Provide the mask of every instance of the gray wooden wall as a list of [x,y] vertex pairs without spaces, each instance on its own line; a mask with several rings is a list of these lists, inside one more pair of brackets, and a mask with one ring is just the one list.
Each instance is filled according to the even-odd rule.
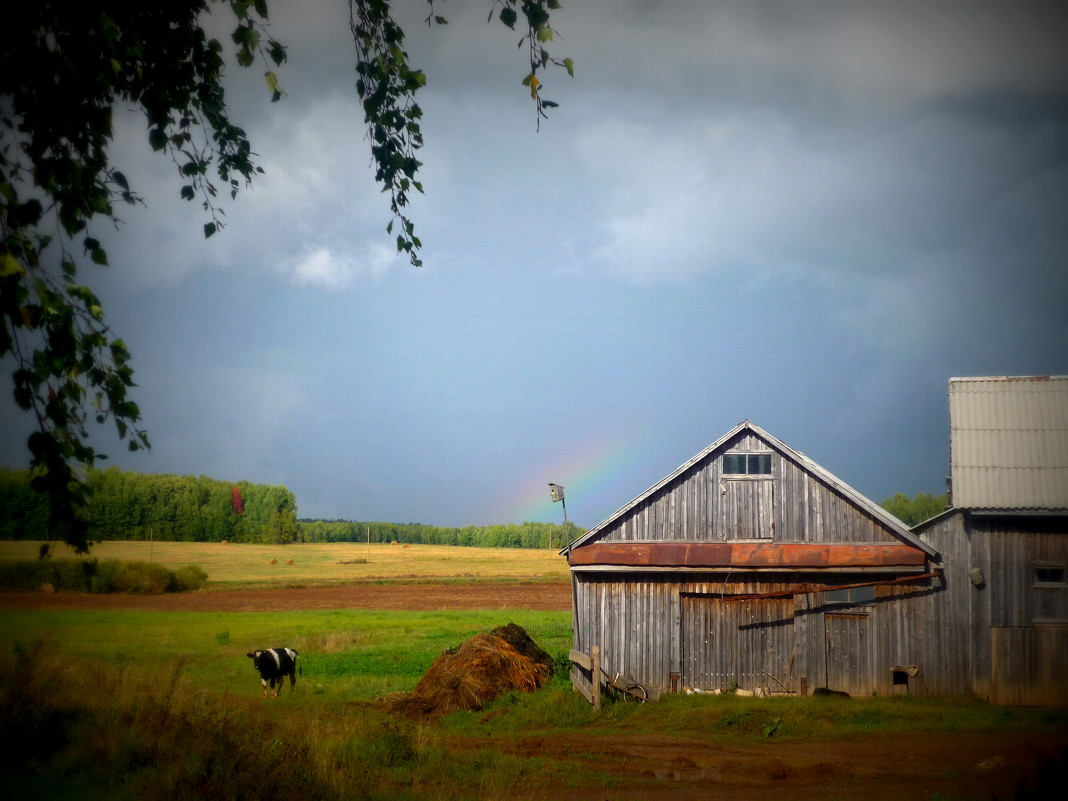
[[[882,523],[853,505],[817,478],[777,453],[772,454],[772,474],[768,477],[723,477],[722,458],[710,458],[691,469],[612,523],[598,539],[605,542],[636,541],[712,541],[732,539],[763,538],[783,542],[884,542],[897,541]],[[749,452],[768,451],[769,447],[755,434],[743,433],[722,452]]]
[[[1035,587],[1034,568],[1041,563],[1068,565],[1068,517],[1026,515],[994,517],[958,513],[926,531],[923,535],[944,554],[957,580],[947,602],[930,611],[949,623],[952,633],[969,655],[970,691],[1001,704],[1068,705],[1068,587]],[[972,567],[982,571],[983,585],[974,586],[966,574]]]
[[[932,633],[927,619],[911,611],[932,593],[932,580],[920,581],[917,586],[880,588],[874,603],[857,606],[823,604],[822,594],[801,594],[778,598],[738,600],[731,596],[761,594],[795,587],[805,578],[818,585],[817,577],[779,576],[778,580],[740,581],[738,575],[683,582],[678,575],[576,574],[576,648],[588,654],[593,645],[600,645],[603,668],[608,674],[664,692],[670,691],[674,673],[676,689],[694,688],[711,690],[735,683],[741,687],[800,690],[802,678],[810,690],[824,685],[861,695],[893,693],[891,666],[917,664],[925,654],[919,646],[930,643],[952,655],[953,645]],[[943,681],[930,691],[951,694],[964,673],[958,670],[948,682]],[[841,576],[846,581],[876,580],[876,575]]]

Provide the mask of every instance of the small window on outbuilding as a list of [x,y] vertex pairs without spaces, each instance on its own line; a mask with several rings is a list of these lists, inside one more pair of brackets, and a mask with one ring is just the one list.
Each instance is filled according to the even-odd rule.
[[723,456],[723,475],[771,475],[771,453],[728,453]]
[[1053,563],[1034,564],[1033,579],[1034,587],[1068,587],[1068,574],[1066,574],[1066,565]]
[[823,592],[823,604],[850,605],[859,605],[871,603],[875,600],[875,586],[867,586],[836,589],[830,589]]

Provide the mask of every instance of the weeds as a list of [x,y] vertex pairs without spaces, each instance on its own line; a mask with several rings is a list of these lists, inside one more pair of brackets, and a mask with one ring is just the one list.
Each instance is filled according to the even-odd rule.
[[552,681],[554,685],[571,687],[571,674],[573,667],[568,651],[558,651],[553,661],[553,672]]
[[765,738],[770,738],[778,731],[782,724],[782,717],[776,717],[762,727],[762,733]]

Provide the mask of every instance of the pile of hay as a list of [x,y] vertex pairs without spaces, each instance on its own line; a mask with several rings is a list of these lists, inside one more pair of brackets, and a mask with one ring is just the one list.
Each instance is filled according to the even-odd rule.
[[532,641],[522,628],[513,624],[493,630],[492,634],[477,634],[457,648],[442,654],[429,668],[412,693],[395,693],[383,700],[389,711],[425,717],[436,717],[460,710],[479,710],[508,691],[534,692],[552,677],[552,659]]

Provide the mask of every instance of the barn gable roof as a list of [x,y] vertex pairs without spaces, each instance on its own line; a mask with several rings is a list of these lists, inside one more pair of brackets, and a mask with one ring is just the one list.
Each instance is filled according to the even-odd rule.
[[842,497],[883,524],[886,529],[905,544],[921,551],[934,558],[938,554],[931,546],[912,533],[904,523],[800,452],[793,449],[749,420],[744,420],[713,443],[591,529],[560,553],[565,554],[597,540],[600,535],[615,522],[681,476],[705,461],[714,457],[724,450],[726,445],[743,432],[751,433],[761,439],[773,450],[825,484]]

